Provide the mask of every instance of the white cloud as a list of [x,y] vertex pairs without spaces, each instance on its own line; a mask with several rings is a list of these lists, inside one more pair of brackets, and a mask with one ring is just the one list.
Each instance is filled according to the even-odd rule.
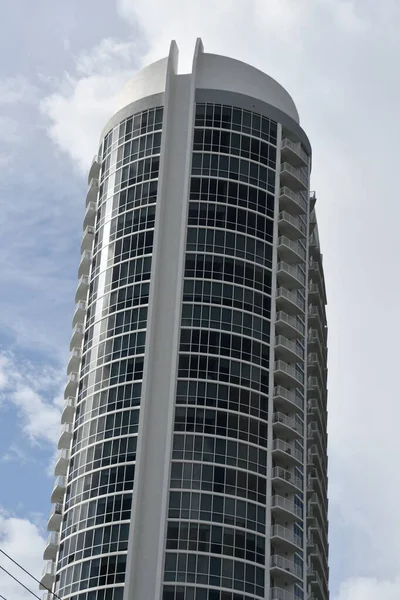
[[0,79],[0,104],[14,104],[19,102],[30,103],[35,100],[37,93],[37,89],[29,80],[22,76],[16,76],[16,77]]
[[90,52],[86,52],[78,57],[76,63],[76,73],[66,75],[59,85],[58,90],[44,99],[41,104],[43,113],[49,121],[49,135],[60,150],[69,154],[82,172],[86,172],[91,161],[97,150],[97,145],[101,131],[108,119],[114,112],[118,95],[122,87],[131,76],[137,67],[135,60],[138,46],[136,42],[121,42],[106,38]]
[[398,600],[400,597],[400,577],[399,577],[392,581],[384,580],[380,580],[372,578],[359,578],[346,581],[340,587],[339,593],[334,600]]
[[[18,518],[7,513],[0,508],[0,548],[30,572],[35,577],[39,580],[44,564],[42,558],[45,542],[40,533],[38,526],[27,518]],[[0,569],[0,593],[8,600],[27,600],[33,597],[10,577]],[[3,555],[1,555],[1,565],[15,577],[36,594],[38,595],[38,584]]]
[[32,443],[45,442],[53,444],[57,441],[60,433],[60,418],[63,401],[60,391],[63,382],[63,378],[60,373],[54,369],[43,367],[39,367],[27,361],[17,361],[13,355],[4,353],[0,355],[0,398],[4,404],[11,404],[16,408],[20,417],[21,429]]

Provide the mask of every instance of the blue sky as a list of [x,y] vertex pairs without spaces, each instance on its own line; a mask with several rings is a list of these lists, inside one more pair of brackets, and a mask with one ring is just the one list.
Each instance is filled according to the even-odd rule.
[[[121,85],[140,67],[167,54],[172,37],[180,45],[182,70],[189,66],[196,37],[202,36],[206,52],[224,53],[259,67],[284,85],[297,103],[302,123],[314,147],[312,185],[318,192],[317,208],[328,290],[329,350],[330,550],[332,599],[338,600],[392,600],[400,598],[400,524],[396,499],[400,486],[397,385],[399,324],[398,313],[399,281],[398,225],[400,214],[396,181],[400,121],[398,117],[400,74],[398,67],[400,4],[395,0],[322,0],[163,0],[69,0],[32,2],[0,0],[2,19],[0,86],[0,220],[1,226],[0,283],[0,545],[39,575],[52,482],[51,466],[54,459],[73,311],[88,166],[97,149],[98,136],[114,105]],[[23,592],[0,574],[0,592],[9,600],[26,600]]]

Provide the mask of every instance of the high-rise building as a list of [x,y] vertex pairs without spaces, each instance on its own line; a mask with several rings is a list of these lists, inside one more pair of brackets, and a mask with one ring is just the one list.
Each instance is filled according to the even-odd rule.
[[309,190],[311,148],[290,95],[274,80],[253,67],[230,58],[204,53],[200,39],[196,46],[191,74],[177,74],[178,48],[172,43],[169,57],[152,64],[132,78],[121,94],[120,108],[104,128],[98,154],[90,169],[68,374],[54,489],[42,585],[53,590],[60,598],[79,600],[328,600],[326,376],[327,341],[324,280],[314,207],[316,198]]

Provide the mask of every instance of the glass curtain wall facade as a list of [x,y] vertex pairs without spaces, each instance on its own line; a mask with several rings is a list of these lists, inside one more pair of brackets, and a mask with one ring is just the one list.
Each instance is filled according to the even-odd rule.
[[[41,585],[70,600],[154,600],[328,600],[326,380],[327,344],[324,277],[314,208],[316,197],[308,191],[312,152],[290,97],[277,83],[240,62],[204,54],[198,42],[192,74],[177,75],[171,55],[165,62],[165,79],[158,93],[138,95],[110,120],[90,172],[68,374],[51,515]],[[241,92],[229,96],[223,84],[216,102],[215,79],[207,71],[219,70],[218,58],[247,71],[262,90],[250,98]],[[147,69],[148,80],[159,78],[159,62]],[[153,420],[162,422],[160,436],[150,439]],[[157,359],[157,349],[164,342],[171,351]],[[268,105],[270,87],[282,100]],[[171,340],[162,331],[167,318],[171,323]],[[171,222],[181,222],[180,236],[173,235]]]

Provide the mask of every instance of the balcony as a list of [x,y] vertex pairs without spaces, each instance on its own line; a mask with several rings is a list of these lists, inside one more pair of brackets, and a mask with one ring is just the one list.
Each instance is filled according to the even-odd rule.
[[62,517],[62,505],[63,504],[59,503],[53,506],[48,520],[47,529],[49,531],[59,531],[61,525]]
[[88,226],[94,227],[95,223],[96,211],[96,206],[95,202],[90,202],[87,206],[84,218],[83,225],[83,229],[85,230]]
[[94,179],[98,179],[100,173],[101,163],[101,158],[97,155],[96,154],[93,158],[89,171],[88,176],[88,184],[90,184],[91,180]]
[[323,547],[327,547],[327,536],[325,532],[322,528],[319,523],[319,519],[317,518],[316,513],[311,512],[307,513],[307,526],[310,533],[313,538],[317,538],[319,543]]
[[328,572],[327,559],[326,552],[322,553],[319,548],[317,544],[312,539],[307,542],[307,551],[310,558],[313,562],[313,564],[317,569],[322,576],[323,581],[327,583],[328,579]]
[[99,182],[97,178],[91,178],[89,182],[88,183],[88,189],[86,197],[86,206],[91,202],[97,204],[98,193],[99,189]]
[[303,168],[298,168],[294,167],[286,161],[281,164],[281,170],[280,179],[282,186],[287,186],[292,189],[296,191],[308,191],[308,181],[307,170]]
[[304,460],[302,451],[296,447],[295,447],[293,443],[290,443],[281,439],[274,439],[272,445],[272,455],[275,462],[282,460],[286,466],[293,465],[302,465]]
[[275,325],[277,334],[279,335],[283,335],[288,338],[292,339],[304,336],[304,325],[297,317],[289,315],[283,311],[279,311],[276,315],[276,321]]
[[67,481],[66,482],[66,477],[62,476],[60,476],[56,478],[54,486],[52,491],[51,498],[51,502],[54,503],[61,504],[63,500],[66,489]]
[[55,532],[51,532],[47,539],[47,540],[43,556],[43,559],[46,560],[55,561],[59,546],[60,538],[59,534]]
[[279,234],[288,237],[293,240],[300,239],[306,235],[306,228],[304,224],[299,218],[291,215],[285,211],[279,213],[278,225],[279,227]]
[[285,312],[291,315],[296,315],[300,313],[304,313],[305,307],[305,301],[301,298],[294,292],[292,292],[282,287],[279,287],[276,294],[276,300],[277,310]]
[[273,416],[273,425],[274,433],[279,436],[285,436],[291,439],[298,438],[302,438],[304,435],[304,423],[300,422],[289,416],[279,412],[275,412]]
[[327,492],[326,487],[323,483],[319,477],[309,475],[307,482],[307,493],[311,495],[315,493],[318,497],[319,500],[322,505],[324,510],[327,514],[328,507],[327,502]]
[[288,161],[291,164],[296,167],[307,167],[309,163],[309,158],[308,156],[302,147],[301,142],[293,142],[287,138],[283,138],[281,145],[281,155],[283,159]]
[[278,554],[273,554],[270,559],[271,575],[278,580],[283,580],[281,583],[285,583],[289,581],[293,583],[303,578],[302,568],[301,567],[285,557],[281,556]]
[[61,417],[61,423],[63,424],[68,423],[72,423],[73,421],[74,416],[75,412],[75,398],[71,397],[68,397],[65,402]]
[[66,476],[67,474],[69,464],[70,454],[69,450],[65,449],[62,449],[59,453],[56,461],[54,473],[55,476]]
[[74,348],[78,348],[81,347],[84,335],[84,327],[82,323],[77,323],[73,329],[73,330],[70,343],[70,350],[71,352]]
[[303,492],[303,481],[298,477],[288,470],[281,467],[274,467],[272,470],[272,478],[274,487],[277,492],[286,493],[298,493],[299,491]]
[[318,445],[318,452],[325,456],[326,452],[327,444],[327,438],[321,430],[318,424],[313,420],[308,426],[307,434],[309,442],[313,443]]
[[93,250],[93,246],[95,230],[93,226],[88,226],[84,231],[81,244],[81,253],[85,251],[86,250],[91,251]]
[[42,590],[47,589],[51,589],[55,581],[56,573],[56,566],[54,562],[48,561],[44,568],[40,582],[39,588]]
[[317,222],[315,210],[310,211],[309,226],[310,233],[313,231]]
[[302,193],[296,192],[285,186],[280,188],[279,206],[280,210],[287,211],[292,214],[296,215],[303,214],[307,212],[307,202],[305,198]]
[[282,518],[286,522],[295,522],[302,519],[302,509],[293,502],[287,498],[279,495],[273,495],[272,498],[271,510],[274,517]]
[[304,399],[298,396],[293,392],[281,386],[276,386],[274,389],[274,406],[279,409],[290,412],[291,411],[299,412],[304,412]]
[[78,270],[78,277],[87,276],[89,275],[92,259],[92,255],[91,251],[87,250],[85,250],[82,255]]
[[70,357],[67,366],[67,375],[71,374],[73,372],[78,372],[79,370],[80,365],[81,361],[81,356],[82,354],[80,348],[75,347],[70,354]]
[[73,433],[73,429],[72,424],[68,423],[65,423],[62,428],[61,433],[58,444],[58,449],[62,450],[63,449],[69,450],[72,438]]
[[299,242],[292,241],[292,240],[285,236],[281,236],[278,240],[278,251],[280,258],[289,263],[298,263],[306,260],[306,253],[305,249],[301,246]]
[[64,397],[65,399],[69,397],[74,397],[78,388],[79,378],[78,373],[74,372],[70,372],[68,376],[68,380],[65,389],[64,393]]
[[312,211],[314,210],[317,199],[316,193],[315,191],[311,191],[309,195],[310,211]]
[[317,352],[320,356],[322,360],[326,360],[326,347],[322,343],[322,339],[319,334],[318,330],[313,328],[309,332],[307,341],[308,343],[308,350],[311,352]]
[[89,287],[89,280],[87,276],[83,276],[79,279],[78,283],[75,296],[75,301],[76,303],[80,301],[86,301],[87,299],[87,295]]
[[305,283],[305,276],[301,269],[298,267],[290,265],[285,262],[279,262],[277,266],[277,272],[278,284],[290,288],[294,289],[304,287]]
[[304,381],[304,376],[302,372],[297,371],[295,367],[280,360],[277,360],[274,365],[274,380],[277,385],[281,385],[288,388],[295,387],[303,385]]
[[309,400],[316,399],[321,409],[326,410],[326,395],[325,390],[322,390],[317,377],[308,377],[307,386],[307,394]]
[[285,589],[278,587],[273,587],[270,591],[270,600],[299,600],[294,594],[290,592]]
[[278,359],[282,358],[284,361],[291,362],[298,362],[304,360],[304,348],[300,344],[288,339],[283,336],[277,336],[275,340],[275,354]]
[[275,548],[282,548],[285,552],[292,551],[294,552],[302,549],[303,545],[301,537],[294,532],[293,530],[288,528],[281,525],[273,525],[271,529],[271,541]]
[[307,578],[309,583],[316,592],[317,596],[313,598],[317,597],[321,600],[327,598],[325,586],[319,574],[316,570],[308,569],[307,572]]
[[327,518],[327,514],[317,494],[316,493],[311,495],[308,501],[308,507],[309,511],[315,512],[318,516],[320,522],[325,523]]
[[84,319],[86,315],[87,305],[85,301],[79,301],[76,306],[72,322],[73,328],[76,324],[80,323],[83,323]]

